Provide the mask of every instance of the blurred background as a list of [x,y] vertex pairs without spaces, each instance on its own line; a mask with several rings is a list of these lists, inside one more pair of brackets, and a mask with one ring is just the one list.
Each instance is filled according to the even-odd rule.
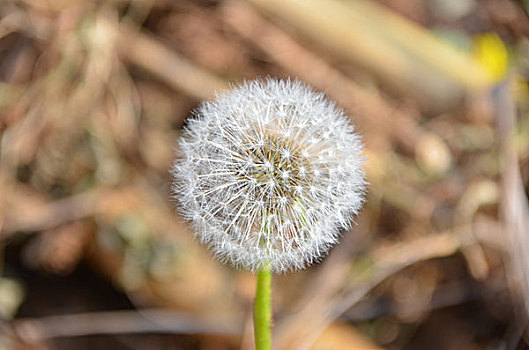
[[370,184],[368,201],[356,225],[322,263],[304,271],[274,277],[274,342],[276,349],[528,349],[529,281],[529,52],[529,1],[504,0],[110,0],[2,0],[0,10],[0,349],[252,349],[251,307],[254,290],[253,275],[217,264],[195,240],[186,224],[173,212],[169,173],[180,128],[195,106],[233,83],[264,76],[295,77],[326,93],[348,112],[366,144],[366,167]]

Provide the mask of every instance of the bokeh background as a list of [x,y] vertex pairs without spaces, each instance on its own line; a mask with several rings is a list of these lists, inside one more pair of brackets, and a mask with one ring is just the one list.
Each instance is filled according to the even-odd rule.
[[0,349],[252,349],[251,311],[255,280],[251,274],[220,265],[193,238],[188,226],[173,212],[169,173],[180,128],[198,103],[240,80],[271,76],[297,78],[325,92],[348,112],[366,144],[366,167],[370,183],[368,201],[356,225],[322,263],[304,271],[274,277],[274,343],[277,349],[526,349],[528,340],[529,290],[529,90],[528,1],[500,0],[198,0],[2,0],[0,10]]

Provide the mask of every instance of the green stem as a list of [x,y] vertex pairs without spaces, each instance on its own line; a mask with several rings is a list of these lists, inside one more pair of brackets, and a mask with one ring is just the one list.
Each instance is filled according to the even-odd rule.
[[254,323],[255,345],[256,350],[271,350],[271,333],[270,329],[271,323],[271,270],[266,268],[259,271],[257,275],[257,285],[254,309]]

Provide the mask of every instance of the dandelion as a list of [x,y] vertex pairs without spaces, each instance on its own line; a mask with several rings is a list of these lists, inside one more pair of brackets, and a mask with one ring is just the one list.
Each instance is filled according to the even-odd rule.
[[197,237],[218,259],[234,266],[256,272],[266,267],[277,273],[301,269],[321,259],[337,241],[341,230],[347,229],[363,204],[365,183],[361,157],[362,143],[344,112],[323,95],[297,81],[268,79],[247,82],[201,105],[185,129],[179,143],[178,159],[173,166],[174,185],[173,190],[183,215],[192,223]]
[[217,96],[215,100],[203,103],[195,112],[195,118],[190,119],[180,139],[177,158],[172,169],[174,179],[173,192],[183,216],[192,223],[196,236],[218,259],[235,267],[258,273],[257,289],[254,318],[256,350],[270,349],[270,286],[271,272],[279,273],[302,269],[321,259],[338,240],[341,230],[348,229],[364,202],[365,174],[362,168],[362,143],[344,112],[322,94],[297,81],[268,79],[247,82]]

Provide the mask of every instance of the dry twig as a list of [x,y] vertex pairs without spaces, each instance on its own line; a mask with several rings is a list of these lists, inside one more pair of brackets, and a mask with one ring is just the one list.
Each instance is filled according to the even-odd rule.
[[506,256],[508,261],[507,265],[514,294],[522,301],[525,309],[523,314],[518,315],[523,321],[529,317],[529,206],[521,176],[517,155],[511,139],[516,121],[516,112],[510,89],[510,79],[500,86],[495,96],[496,116],[501,142],[502,159],[504,160],[504,167],[502,175],[501,215],[505,223],[508,240],[510,247]]
[[137,311],[117,311],[86,313],[78,314],[49,316],[38,318],[20,319],[13,322],[12,326],[16,333],[28,343],[32,343],[47,339],[62,337],[71,337],[100,334],[145,333],[184,334],[218,334],[230,336],[238,336],[241,328],[239,320],[227,319],[207,320],[184,314],[155,309],[145,309]]

